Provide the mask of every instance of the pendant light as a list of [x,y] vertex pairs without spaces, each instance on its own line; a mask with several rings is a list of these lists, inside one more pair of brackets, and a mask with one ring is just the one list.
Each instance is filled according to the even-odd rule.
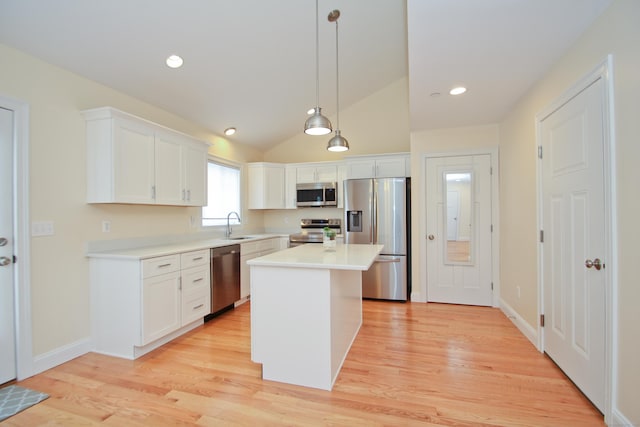
[[346,151],[350,148],[347,140],[341,136],[339,117],[339,93],[338,50],[338,19],[340,16],[340,11],[336,9],[329,13],[328,18],[329,22],[335,22],[336,26],[336,121],[337,125],[334,136],[328,141],[327,150],[335,152]]
[[318,8],[318,0],[316,0],[316,106],[312,115],[305,121],[305,133],[311,135],[324,135],[330,133],[332,130],[332,125],[328,118],[327,118],[321,114],[321,109],[319,106],[319,31]]

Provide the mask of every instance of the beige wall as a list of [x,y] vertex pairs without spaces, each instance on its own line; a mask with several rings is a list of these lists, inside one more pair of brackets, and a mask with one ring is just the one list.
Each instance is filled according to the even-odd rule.
[[[501,125],[501,268],[502,297],[531,325],[535,326],[537,306],[537,272],[535,263],[530,261],[536,259],[536,196],[535,173],[536,168],[534,119],[537,114],[612,53],[614,57],[614,92],[616,169],[613,174],[617,195],[617,244],[619,272],[617,283],[611,283],[618,294],[613,313],[618,325],[618,370],[615,377],[613,410],[622,414],[634,425],[640,425],[640,408],[638,404],[640,385],[640,334],[640,289],[637,272],[638,242],[640,238],[640,200],[637,188],[640,178],[640,145],[638,141],[640,130],[640,27],[640,2],[636,0],[616,0],[549,72],[518,104]],[[519,301],[514,290],[517,285],[521,286],[522,296]]]
[[426,235],[425,176],[424,177],[425,156],[444,153],[451,154],[476,150],[489,150],[499,146],[499,128],[497,124],[492,125],[428,130],[411,133],[411,148],[412,219],[412,274],[412,300],[417,301],[426,301],[426,247],[424,239],[418,237]]
[[[345,155],[372,154],[409,151],[409,139],[408,84],[405,77],[356,103],[340,111],[340,129],[342,134],[349,142],[350,150],[343,153],[333,153],[326,150],[327,144],[333,134],[322,136],[309,136],[302,132],[305,123],[301,123],[301,133],[265,152],[264,157],[265,161],[286,163],[342,160]],[[335,116],[329,116],[335,130],[336,122]]]
[[[80,110],[109,105],[213,143],[210,153],[239,162],[262,160],[262,153],[231,143],[185,120],[123,94],[50,65],[8,47],[0,44],[0,94],[28,103],[30,111],[29,139],[30,147],[30,221],[54,221],[55,235],[31,238],[31,282],[33,350],[35,356],[87,339],[90,335],[88,264],[85,254],[87,241],[194,233],[200,230],[190,227],[190,216],[200,217],[200,208],[114,205],[86,205],[85,200],[85,125]],[[101,222],[104,218],[112,221],[112,232],[107,234],[101,232]],[[262,214],[256,213],[249,217],[256,226],[262,227]]]

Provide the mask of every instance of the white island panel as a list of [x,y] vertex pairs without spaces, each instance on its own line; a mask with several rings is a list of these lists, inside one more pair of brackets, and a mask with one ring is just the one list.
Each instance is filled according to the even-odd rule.
[[325,251],[322,246],[315,244],[296,247],[252,260],[248,262],[251,266],[251,317],[252,361],[262,364],[262,375],[263,379],[323,389],[331,390],[352,344],[362,324],[362,271],[368,269],[382,249],[382,245],[338,245],[335,252]]

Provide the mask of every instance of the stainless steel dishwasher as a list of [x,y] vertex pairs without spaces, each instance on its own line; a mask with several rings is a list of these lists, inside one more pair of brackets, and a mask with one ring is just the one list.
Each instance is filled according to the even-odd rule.
[[213,314],[227,308],[231,308],[236,301],[240,299],[240,244],[236,245],[230,245],[211,249],[211,313]]

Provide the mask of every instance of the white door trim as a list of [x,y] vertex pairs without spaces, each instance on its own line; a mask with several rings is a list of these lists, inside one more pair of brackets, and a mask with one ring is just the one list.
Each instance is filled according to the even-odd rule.
[[14,184],[14,221],[15,253],[17,260],[15,267],[15,278],[16,342],[17,379],[21,380],[34,374],[34,369],[32,345],[32,332],[30,286],[30,238],[29,215],[29,106],[24,102],[0,95],[0,106],[14,112],[14,157],[13,162],[15,179]]
[[412,176],[412,189],[419,189],[420,193],[412,192],[412,200],[418,200],[418,217],[412,220],[414,224],[418,223],[419,229],[418,239],[419,243],[419,256],[413,255],[412,267],[418,267],[418,281],[413,280],[413,285],[411,301],[427,302],[427,279],[426,262],[418,258],[426,255],[427,224],[426,217],[426,197],[424,197],[424,180],[426,176],[426,169],[427,159],[432,158],[458,156],[490,155],[492,171],[491,183],[492,217],[493,232],[491,236],[493,252],[492,261],[493,307],[499,307],[500,297],[500,285],[499,264],[500,256],[499,211],[499,147],[492,147],[446,152],[421,153],[420,162],[420,176]]
[[[613,98],[614,91],[613,78],[613,55],[608,55],[606,59],[536,115],[536,155],[542,143],[542,121],[597,80],[602,78],[603,98],[603,143],[605,222],[605,252],[604,257],[606,261],[605,278],[605,403],[604,417],[607,422],[612,418],[612,404],[615,400],[615,374],[617,370],[617,322],[613,312],[617,304],[617,278],[618,274],[617,253],[616,192],[615,142]],[[538,317],[544,313],[544,292],[542,270],[543,245],[538,241],[537,261],[538,281]],[[542,162],[538,158],[537,173],[537,220],[538,230],[543,230],[542,217],[543,204],[542,183]],[[539,351],[544,352],[544,328],[537,324],[537,347]]]

